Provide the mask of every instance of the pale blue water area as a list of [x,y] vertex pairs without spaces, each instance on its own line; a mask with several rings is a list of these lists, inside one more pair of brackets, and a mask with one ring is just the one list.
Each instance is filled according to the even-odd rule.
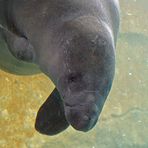
[[[121,23],[119,36],[117,45],[116,54],[116,73],[112,89],[109,95],[99,121],[93,130],[87,133],[83,133],[75,131],[74,129],[70,128],[61,134],[51,137],[45,136],[38,134],[33,134],[32,136],[20,138],[16,137],[21,141],[21,145],[18,145],[18,147],[23,148],[148,148],[148,0],[120,0],[121,10]],[[7,142],[4,138],[0,145],[7,148]],[[12,135],[11,140],[14,139]]]

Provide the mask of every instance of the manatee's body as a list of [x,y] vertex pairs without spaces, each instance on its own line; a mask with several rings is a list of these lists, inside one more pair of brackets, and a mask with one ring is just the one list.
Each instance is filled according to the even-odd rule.
[[38,113],[35,126],[38,131],[44,134],[53,135],[58,133],[67,128],[70,123],[75,129],[82,131],[88,131],[95,125],[97,121],[111,87],[114,75],[115,65],[115,49],[119,25],[119,7],[118,0],[43,0],[0,0],[0,67],[4,70],[16,74],[20,74],[22,75],[39,73],[41,71],[47,75],[54,83],[56,87],[52,93],[41,107]]

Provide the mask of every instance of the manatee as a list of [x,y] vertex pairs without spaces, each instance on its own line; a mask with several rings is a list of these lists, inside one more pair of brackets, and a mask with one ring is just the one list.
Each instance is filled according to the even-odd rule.
[[118,0],[43,0],[0,0],[0,66],[3,70],[14,74],[25,75],[35,74],[42,72],[50,78],[55,85],[55,88],[40,108],[37,115],[35,123],[35,127],[38,132],[48,135],[55,135],[65,130],[70,124],[75,130],[86,132],[92,129],[96,124],[101,113],[103,107],[111,88],[114,76],[115,66],[115,51],[119,27],[120,18],[119,11],[119,4]]

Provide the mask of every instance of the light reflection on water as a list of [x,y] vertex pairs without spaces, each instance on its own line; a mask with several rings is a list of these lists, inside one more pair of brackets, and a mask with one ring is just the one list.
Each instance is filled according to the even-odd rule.
[[88,133],[80,133],[70,128],[66,131],[54,137],[49,137],[38,134],[34,129],[34,122],[37,110],[48,96],[54,87],[48,79],[48,78],[43,75],[30,76],[24,77],[16,76],[2,72],[0,72],[0,125],[0,147],[35,148],[45,148],[49,147],[54,148],[106,148],[148,148],[148,100],[148,58],[148,26],[147,28],[148,20],[148,0],[120,0],[122,9],[121,13],[122,17],[121,21],[122,23],[117,47],[116,58],[117,61],[116,66],[116,75],[111,93],[110,94],[104,108],[99,122],[95,128]]

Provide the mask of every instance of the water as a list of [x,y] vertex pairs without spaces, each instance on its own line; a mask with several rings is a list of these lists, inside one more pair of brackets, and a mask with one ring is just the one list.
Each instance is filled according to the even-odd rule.
[[17,76],[0,71],[0,147],[3,148],[56,148],[125,148],[148,148],[148,75],[148,10],[148,0],[120,0],[121,6],[121,27],[117,46],[116,57],[117,62],[116,65],[116,75],[112,89],[104,108],[99,121],[94,129],[87,133],[83,133],[77,132],[71,128],[70,128],[61,134],[53,137],[44,136],[37,133],[34,129],[34,122],[37,110],[46,99],[54,87],[47,77],[42,74],[40,75],[21,77],[22,76]]

